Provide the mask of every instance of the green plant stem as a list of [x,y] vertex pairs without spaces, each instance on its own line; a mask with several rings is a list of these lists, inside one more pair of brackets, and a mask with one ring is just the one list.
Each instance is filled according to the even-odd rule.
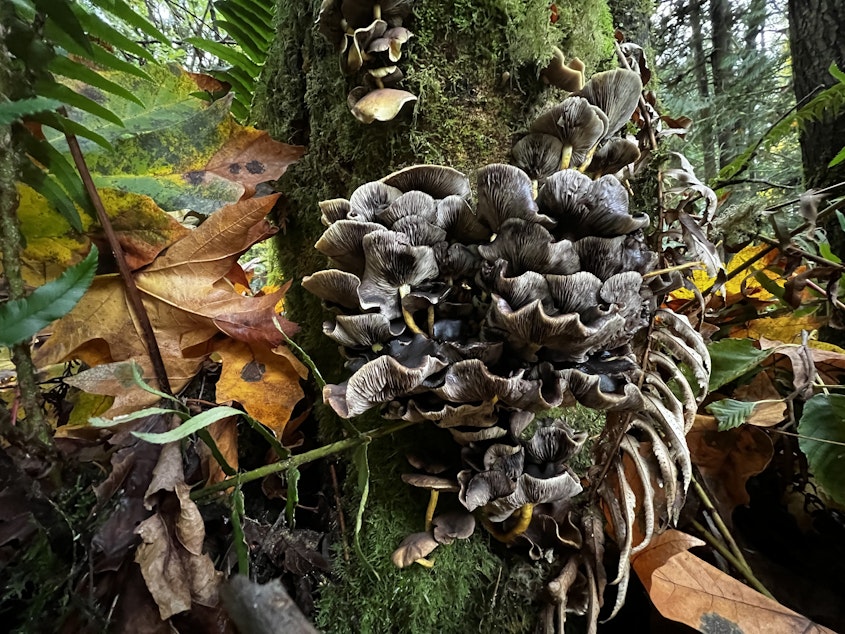
[[776,600],[775,598],[755,576],[748,565],[739,559],[718,539],[714,536],[700,523],[694,518],[691,523],[698,533],[730,563],[745,579],[753,588],[770,599]]
[[262,478],[275,473],[300,466],[368,443],[380,437],[386,436],[418,423],[414,422],[401,421],[396,423],[362,433],[361,435],[332,443],[304,453],[295,455],[288,458],[235,476],[197,490],[191,493],[191,500],[197,500],[235,485],[239,485]]
[[691,482],[697,495],[711,516],[718,529],[733,553],[737,559],[741,561],[744,566],[749,567],[743,555],[737,544],[711,500],[704,489],[695,477]]

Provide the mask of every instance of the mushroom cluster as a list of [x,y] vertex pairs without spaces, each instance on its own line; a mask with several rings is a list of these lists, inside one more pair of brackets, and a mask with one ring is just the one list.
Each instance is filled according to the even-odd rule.
[[417,100],[416,96],[398,87],[404,76],[398,65],[402,55],[402,47],[413,35],[402,23],[410,14],[413,0],[323,0],[318,17],[318,29],[339,51],[341,71],[347,75],[361,78],[362,83],[348,94],[348,104],[351,112],[359,121],[368,124],[376,120],[385,121],[393,119],[405,104]]
[[[635,462],[643,491],[666,490],[659,502],[648,502],[647,538],[676,519],[689,479],[689,456],[683,436],[697,401],[703,397],[710,365],[698,335],[685,320],[661,308],[662,319],[655,325],[659,297],[673,287],[677,277],[655,270],[659,258],[644,242],[649,217],[629,213],[627,188],[611,173],[591,178],[585,172],[631,116],[642,88],[637,74],[622,69],[594,76],[579,92],[540,116],[513,152],[514,165],[491,164],[477,171],[474,202],[469,178],[449,166],[415,165],[358,187],[349,198],[321,201],[322,222],[328,227],[315,246],[335,266],[303,279],[303,286],[321,299],[334,316],[323,324],[324,333],[339,345],[351,375],[344,383],[326,386],[323,399],[343,418],[378,407],[385,418],[430,423],[448,431],[462,450],[450,477],[410,476],[408,482],[436,482],[440,490],[456,490],[465,515],[474,513],[493,536],[508,544],[525,544],[534,558],[570,560],[551,594],[565,603],[567,591],[580,584],[585,600],[570,609],[598,611],[604,584],[601,512],[581,494],[593,474],[575,474],[568,462],[585,444],[586,434],[575,429],[566,415],[548,419],[536,414],[577,404],[605,412],[629,412],[616,447],[596,446],[614,466],[596,491],[609,508],[614,534],[626,558],[616,581],[623,596],[636,512],[627,477],[621,470],[623,453]],[[401,567],[424,559],[439,543],[433,501],[426,516],[426,530],[404,542],[393,558]],[[633,349],[649,327],[653,356],[646,363]],[[692,361],[699,389],[692,389],[676,363]],[[641,444],[654,446],[654,455],[644,458],[637,451]],[[683,397],[679,400],[667,384],[673,380]]]

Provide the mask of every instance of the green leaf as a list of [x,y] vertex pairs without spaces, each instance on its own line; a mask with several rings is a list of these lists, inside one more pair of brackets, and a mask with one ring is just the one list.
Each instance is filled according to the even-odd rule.
[[59,101],[42,97],[34,97],[30,98],[0,103],[0,125],[7,125],[26,116],[49,110],[54,110],[63,104]]
[[69,53],[91,60],[101,67],[127,73],[146,80],[151,81],[149,74],[136,65],[118,57],[94,42],[90,52],[83,49],[52,23],[48,21],[45,27],[45,37],[64,49]]
[[805,405],[798,427],[800,448],[807,457],[809,466],[817,481],[832,498],[841,504],[845,504],[845,428],[845,395],[833,395],[819,394],[810,399]]
[[217,57],[221,60],[226,62],[241,69],[253,78],[257,78],[261,71],[261,66],[255,63],[242,53],[229,46],[203,38],[192,37],[184,39],[185,41]]
[[708,348],[711,357],[712,369],[709,385],[709,391],[713,392],[720,387],[744,375],[752,370],[773,353],[773,349],[765,350],[760,350],[755,347],[755,341],[751,339],[735,339],[731,338],[718,341],[710,344]]
[[363,518],[369,494],[369,486],[370,472],[368,462],[368,443],[364,443],[356,448],[352,454],[352,464],[357,470],[357,483],[361,498],[359,504],[356,514],[354,533],[354,546],[356,551],[362,562],[364,562],[376,579],[380,579],[379,575],[367,559],[360,544],[360,534],[363,523]]
[[833,159],[832,159],[828,165],[828,167],[834,167],[839,164],[845,161],[845,147],[843,147]]
[[111,81],[101,74],[84,65],[62,56],[57,56],[51,62],[48,67],[50,71],[68,78],[78,80],[102,90],[132,101],[143,107],[145,104],[135,95],[115,82]]
[[265,54],[268,47],[273,38],[273,30],[265,25],[263,19],[249,9],[233,3],[221,3],[216,6],[220,15],[245,31]]
[[92,417],[88,419],[89,424],[94,427],[103,428],[111,427],[150,416],[159,415],[177,415],[184,419],[186,415],[185,413],[177,410],[157,407],[149,407],[128,414],[117,416],[113,419],[109,419],[101,417]]
[[130,362],[131,374],[131,379],[134,384],[142,389],[163,399],[170,400],[181,405],[181,402],[176,397],[155,389],[145,382],[143,376],[143,371],[140,365],[133,360]]
[[[81,179],[75,167],[69,163],[67,159],[47,142],[36,138],[31,135],[25,135],[23,143],[23,147],[30,156],[40,163],[48,168],[50,173],[54,176],[65,191],[73,200],[77,204],[93,217],[97,214],[91,204]],[[80,223],[75,229],[79,231],[83,229]]]
[[114,151],[112,144],[102,136],[83,125],[71,119],[62,116],[54,112],[43,112],[32,116],[33,119],[62,133],[72,133],[78,137],[82,137],[92,141],[107,151]]
[[158,63],[153,55],[143,46],[123,34],[95,14],[87,12],[80,7],[76,12],[80,22],[87,30],[89,35],[102,41],[120,51],[134,55],[154,64]]
[[167,432],[157,433],[131,432],[133,435],[141,439],[154,444],[165,444],[183,439],[215,422],[231,416],[240,416],[242,412],[234,408],[226,406],[219,406],[203,412],[185,421],[178,427]]
[[829,68],[829,73],[841,83],[845,84],[845,72],[841,71],[837,66],[836,62],[832,62]]
[[84,260],[66,270],[59,278],[37,288],[28,296],[22,299],[9,301],[0,306],[0,345],[10,346],[27,340],[52,322],[68,313],[82,297],[94,278],[98,260],[98,250],[93,246]]
[[724,431],[738,427],[746,422],[752,413],[756,405],[756,402],[746,402],[728,398],[710,403],[704,409],[711,414],[718,420],[718,431]]
[[777,284],[776,281],[771,278],[762,271],[759,270],[754,272],[754,277],[763,288],[780,300],[784,300],[785,291],[783,287]]
[[153,24],[138,13],[122,0],[90,0],[92,4],[105,10],[124,21],[125,23],[134,27],[165,44],[170,44],[169,38],[164,34]]
[[33,0],[38,11],[43,13],[60,29],[65,33],[85,51],[90,53],[91,49],[91,43],[80,20],[73,10],[73,3],[61,0]]
[[257,17],[255,18],[267,24],[272,24],[275,16],[275,3],[266,3],[253,0],[224,0],[223,2],[215,3],[215,7],[222,9],[230,5],[236,5],[250,12]]
[[231,514],[233,538],[233,546],[236,552],[238,561],[238,573],[242,575],[249,576],[249,549],[243,528],[243,520],[245,516],[244,497],[240,486],[236,486],[232,493],[232,505]]
[[21,182],[27,185],[46,199],[59,214],[77,233],[83,230],[82,221],[72,199],[68,195],[57,183],[56,180],[32,162],[26,162],[21,167]]
[[293,529],[295,526],[295,511],[299,501],[298,485],[301,475],[300,471],[296,466],[292,466],[286,471],[287,491],[287,497],[285,509],[285,516],[289,528]]
[[237,42],[251,60],[258,64],[262,64],[266,59],[266,51],[262,51],[262,45],[260,41],[255,41],[252,35],[237,25],[225,20],[218,20],[217,25],[227,31]]
[[87,97],[75,92],[67,86],[51,81],[42,80],[36,83],[36,90],[40,95],[50,97],[61,101],[66,104],[84,111],[122,127],[123,123],[120,118],[107,108]]
[[839,209],[835,210],[836,215],[840,228],[844,233],[845,231],[845,216]]

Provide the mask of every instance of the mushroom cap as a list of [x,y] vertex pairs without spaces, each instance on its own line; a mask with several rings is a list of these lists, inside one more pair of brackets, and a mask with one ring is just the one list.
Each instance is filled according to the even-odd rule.
[[579,481],[568,470],[550,478],[536,478],[525,473],[518,479],[515,490],[509,495],[492,500],[484,507],[489,520],[495,522],[504,521],[518,509],[528,504],[534,505],[543,503],[567,500],[581,493],[583,489]]
[[367,222],[382,222],[380,218],[402,194],[401,190],[385,185],[378,181],[372,181],[364,184],[355,189],[349,199],[349,209],[346,219]]
[[602,138],[609,138],[629,120],[636,109],[643,89],[642,83],[638,74],[626,69],[619,68],[594,74],[577,94],[586,99],[592,104],[599,107],[605,114],[608,120],[607,130]]
[[479,254],[486,260],[493,262],[501,258],[507,261],[506,275],[515,276],[528,271],[543,273],[567,274],[576,272],[579,268],[578,257],[571,242],[567,240],[555,241],[551,233],[540,224],[519,219],[511,219],[502,224],[496,237],[492,243],[478,246]]
[[587,171],[592,175],[614,174],[628,165],[637,161],[640,157],[640,151],[636,142],[618,137],[613,137],[600,146],[595,153]]
[[565,57],[562,51],[558,47],[554,47],[552,58],[547,66],[540,71],[540,75],[544,81],[552,85],[567,91],[572,92],[580,90],[584,84],[583,63],[578,63],[574,67],[565,65]]
[[379,224],[370,222],[359,222],[352,220],[339,220],[328,227],[321,237],[315,244],[316,249],[333,260],[341,269],[358,274],[363,273],[365,263],[363,239],[369,233],[386,231],[385,227]]
[[427,474],[402,474],[401,479],[406,483],[412,486],[428,490],[433,490],[451,492],[458,492],[459,488],[458,483],[454,480],[433,475]]
[[418,560],[427,556],[437,548],[439,544],[435,539],[431,532],[421,532],[409,535],[403,540],[391,556],[391,560],[397,567],[402,568],[409,566]]
[[360,310],[360,304],[358,296],[358,289],[361,282],[359,276],[337,269],[326,269],[305,277],[302,281],[303,288],[326,302],[333,303],[351,310]]
[[401,46],[410,39],[414,35],[408,29],[400,26],[389,29],[384,36],[389,41],[389,47],[388,58],[393,62],[397,62],[401,57]]
[[409,92],[392,88],[382,88],[367,93],[363,95],[355,89],[349,94],[350,109],[353,115],[362,123],[369,124],[375,121],[388,121],[393,119],[400,111],[404,105],[417,100],[416,96]]
[[437,212],[437,204],[431,196],[423,192],[414,190],[403,193],[400,189],[380,183],[378,184],[400,194],[392,200],[388,206],[376,212],[376,220],[390,227],[399,220],[408,216],[416,216],[423,220],[430,222],[436,222]]
[[490,164],[478,171],[477,178],[478,201],[476,208],[476,213],[480,221],[489,227],[493,232],[497,232],[505,221],[516,218],[537,222],[549,227],[555,225],[553,220],[538,213],[537,205],[534,200],[532,184],[527,174],[515,166],[504,164]]
[[451,544],[456,539],[468,539],[474,532],[476,523],[474,517],[471,513],[459,511],[452,511],[434,517],[432,521],[434,539],[439,543],[445,545]]
[[418,246],[426,245],[431,246],[437,245],[445,242],[447,234],[445,230],[437,226],[417,215],[403,217],[392,225],[392,229],[405,235],[408,239],[411,245]]
[[571,166],[578,166],[585,161],[590,149],[606,135],[608,127],[608,118],[599,106],[591,104],[587,99],[577,96],[572,96],[547,111],[535,120],[529,128],[530,132],[535,133],[549,134],[559,139],[564,146],[571,146],[572,151]]
[[381,179],[381,182],[405,192],[416,190],[424,192],[436,199],[441,199],[454,195],[469,200],[471,193],[470,182],[464,174],[450,167],[438,165],[414,165],[392,173]]
[[554,135],[535,133],[529,133],[514,145],[511,151],[513,164],[525,172],[531,179],[542,180],[559,170],[563,148],[562,142]]
[[437,204],[437,224],[446,230],[450,238],[457,241],[470,243],[477,242],[487,242],[492,234],[488,227],[479,222],[478,218],[465,197],[458,195],[449,195],[439,200]]
[[326,227],[339,220],[345,219],[350,210],[350,204],[347,199],[339,198],[321,201],[318,204],[321,211],[321,221]]
[[364,313],[352,315],[339,315],[332,321],[325,322],[323,326],[323,333],[340,345],[348,347],[364,347],[368,348],[376,344],[385,342],[397,334],[392,331],[390,320],[383,315],[376,313]]

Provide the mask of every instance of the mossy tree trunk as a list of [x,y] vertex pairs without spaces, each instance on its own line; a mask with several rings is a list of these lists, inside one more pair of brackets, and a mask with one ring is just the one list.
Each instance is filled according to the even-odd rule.
[[[615,65],[612,43],[613,26],[606,0],[558,0],[558,19],[553,23],[548,0],[418,0],[405,24],[415,35],[405,47],[399,66],[405,74],[404,87],[420,99],[391,122],[362,125],[347,110],[347,93],[359,83],[341,74],[337,52],[315,29],[320,2],[278,0],[276,38],[253,109],[259,124],[279,140],[306,145],[308,154],[289,169],[279,184],[286,201],[278,246],[280,271],[295,282],[286,299],[288,317],[302,326],[299,341],[331,381],[342,380],[341,359],[335,346],[322,335],[323,312],[319,302],[298,286],[301,278],[328,265],[313,247],[321,232],[319,200],[349,196],[357,186],[413,164],[434,163],[450,166],[472,176],[487,163],[506,162],[513,141],[544,105],[566,96],[541,84],[537,67],[549,59],[554,44],[585,61],[588,74]],[[491,553],[487,538],[481,535],[443,550],[434,569],[394,571],[388,555],[405,534],[421,530],[425,501],[414,497],[398,477],[403,467],[402,445],[419,442],[420,431],[412,428],[399,438],[370,447],[371,490],[361,538],[363,552],[379,578],[353,555],[348,564],[338,557],[339,582],[322,592],[318,621],[328,631],[460,632],[476,629],[467,619],[485,620],[485,631],[528,631],[534,620],[528,603],[506,585],[529,587],[531,574]],[[319,415],[323,437],[336,438],[342,428],[336,418],[324,409]],[[356,472],[351,469],[350,495],[355,492]]]

